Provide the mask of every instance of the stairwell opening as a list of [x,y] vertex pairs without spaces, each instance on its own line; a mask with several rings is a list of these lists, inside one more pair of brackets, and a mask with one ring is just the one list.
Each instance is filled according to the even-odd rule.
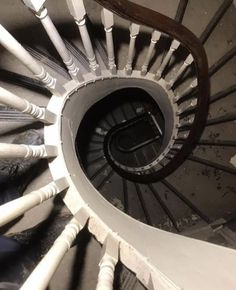
[[101,148],[101,153],[113,169],[118,171],[124,178],[128,176],[124,173],[129,169],[130,172],[143,171],[148,168],[153,161],[158,157],[163,149],[163,142],[165,134],[165,120],[162,112],[158,105],[144,89],[130,87],[118,90],[113,92],[91,107],[85,115],[81,123],[77,134],[76,143],[77,155],[84,170],[87,174],[87,168],[90,164],[91,160]]
[[[134,79],[109,79],[97,82],[89,87],[92,89],[85,88],[87,101],[90,104],[77,121],[75,120],[78,116],[73,117],[73,123],[77,130],[72,134],[76,134],[75,147],[79,162],[87,176],[94,177],[95,172],[91,173],[96,166],[105,160],[113,170],[125,179],[146,183],[151,181],[144,178],[156,172],[160,167],[159,163],[173,138],[176,127],[176,109],[171,98],[165,88],[158,84],[148,80]],[[70,98],[70,103],[74,103],[74,109],[76,106],[76,98],[72,95]],[[94,102],[90,103],[92,98],[94,98]],[[142,181],[140,177],[144,177]]]
[[[92,187],[98,191],[87,190],[85,197],[89,205],[94,204],[95,192],[97,192],[123,212],[125,211],[122,202],[122,197],[116,195],[111,178],[118,177],[119,187],[123,181],[133,184],[132,178],[138,178],[148,176],[150,169],[144,167],[160,157],[172,138],[176,127],[176,109],[168,92],[163,85],[147,79],[125,78],[108,78],[89,83],[70,95],[63,107],[61,122],[62,148],[66,165],[75,186],[82,196],[84,193],[81,189],[82,184],[85,180],[90,180]],[[119,165],[126,165],[125,169],[122,168],[116,169],[116,164],[106,157],[106,147],[111,140],[109,137],[109,132],[117,133],[116,128],[121,129],[123,135],[127,128],[133,132],[143,130],[150,131],[142,134],[135,140],[136,143],[131,146],[125,141],[118,144],[125,152],[119,151],[119,153],[112,151]],[[126,169],[129,165],[137,165],[130,162],[136,162],[133,158],[133,153],[139,150],[144,151],[155,143],[157,148],[154,155],[148,155],[148,160],[140,159],[141,167],[130,167],[138,170],[131,172]],[[121,196],[123,191],[117,187],[117,193]],[[130,159],[126,158],[122,154],[128,154],[131,153]],[[82,169],[85,176],[81,179]],[[135,216],[131,211],[128,215]],[[120,201],[118,205],[113,200]],[[155,119],[156,125],[153,120],[155,115]],[[138,173],[143,172],[143,176]],[[136,210],[140,213],[140,208]],[[111,183],[112,188],[108,187]],[[142,217],[140,220],[145,221]],[[119,135],[115,136],[119,139]],[[148,185],[148,181],[144,182]],[[104,123],[104,116],[106,120]]]

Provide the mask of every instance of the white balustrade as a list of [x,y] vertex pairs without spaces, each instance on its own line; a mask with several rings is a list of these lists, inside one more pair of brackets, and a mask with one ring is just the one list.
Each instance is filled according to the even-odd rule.
[[176,150],[180,150],[182,148],[182,144],[173,144],[171,148],[172,149]]
[[134,54],[135,45],[136,39],[139,33],[140,27],[140,25],[133,23],[131,23],[130,28],[130,40],[128,53],[127,62],[125,67],[125,71],[127,75],[131,75],[132,71],[132,66]]
[[189,54],[182,65],[173,77],[168,83],[166,87],[168,88],[166,89],[171,89],[176,82],[183,74],[186,70],[188,66],[189,66],[193,63],[193,59],[194,60],[192,55],[190,54]]
[[119,243],[115,237],[110,234],[107,237],[102,250],[102,258],[99,264],[99,269],[100,267],[98,278],[97,287],[96,285],[96,290],[112,290],[113,288],[114,275],[115,267],[118,261],[119,257]]
[[185,104],[178,109],[177,114],[178,115],[180,115],[184,113],[185,112],[195,109],[197,106],[197,100],[196,98],[194,99],[189,102],[186,103],[188,104]]
[[172,56],[175,50],[180,46],[180,42],[176,40],[173,40],[172,42],[169,50],[165,56],[155,76],[155,79],[159,80],[161,77],[165,69],[169,63]]
[[43,26],[54,46],[61,57],[68,70],[69,73],[72,78],[79,81],[83,81],[83,78],[80,72],[79,68],[76,64],[71,54],[67,49],[61,37],[51,19],[46,8],[42,5],[44,4],[46,0],[23,0],[24,4],[39,18]]
[[19,290],[45,290],[47,287],[52,277],[66,253],[70,248],[72,244],[79,232],[85,224],[80,223],[75,217],[68,224],[65,228],[61,234],[55,241],[53,245],[34,270]]
[[174,102],[176,102],[183,98],[185,96],[191,93],[194,89],[195,88],[196,88],[198,83],[197,78],[195,78],[188,87],[184,90],[183,91],[183,92],[177,94],[175,98],[174,97]]
[[152,55],[156,44],[160,38],[161,37],[161,33],[158,31],[154,30],[152,33],[151,39],[148,51],[146,57],[144,61],[144,63],[141,69],[141,75],[143,76],[147,74],[148,66],[151,60]]
[[114,53],[114,44],[113,40],[112,31],[114,23],[114,18],[113,13],[108,10],[104,8],[103,8],[101,12],[102,24],[103,22],[105,32],[106,34],[106,42],[108,58],[108,63],[109,69],[112,74],[116,74],[115,56]]
[[178,128],[180,128],[192,125],[194,121],[195,117],[196,116],[190,116],[186,119],[184,119],[179,122],[176,126]]
[[178,132],[178,135],[174,137],[175,140],[179,140],[186,139],[188,138],[189,132],[180,132],[182,131]]
[[236,168],[236,155],[235,155],[230,159],[230,163]]
[[24,64],[34,75],[37,78],[54,94],[54,93],[60,96],[64,94],[66,92],[63,86],[44,69],[44,67],[39,64],[23,47],[1,24],[0,27],[0,44],[4,47]]
[[16,109],[22,112],[22,113],[26,113],[32,116],[37,119],[41,120],[45,123],[54,123],[55,119],[56,119],[56,115],[50,111],[44,108],[39,107],[36,105],[20,97],[1,87],[0,88],[0,103],[4,104],[5,105]]
[[74,18],[76,23],[78,26],[83,44],[87,57],[89,61],[90,68],[93,73],[98,76],[101,75],[101,71],[96,59],[92,44],[86,25],[86,18],[85,20],[86,12],[85,7],[83,1],[84,0],[67,0],[67,4],[71,14]]
[[25,212],[38,205],[59,193],[69,187],[66,178],[62,178],[57,180],[56,180],[43,187],[24,196],[16,199],[0,206],[0,226],[4,225],[25,213]]
[[37,158],[35,159],[46,158],[55,157],[57,154],[57,148],[56,146],[46,145],[32,145],[14,144],[0,143],[0,159],[11,158],[22,158],[26,159]]

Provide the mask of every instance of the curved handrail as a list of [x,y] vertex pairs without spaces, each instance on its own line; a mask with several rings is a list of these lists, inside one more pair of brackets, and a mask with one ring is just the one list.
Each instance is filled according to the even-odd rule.
[[[190,129],[189,134],[182,147],[168,164],[157,172],[149,175],[150,182],[155,175],[155,178],[162,178],[168,175],[178,168],[192,151],[201,135],[205,124],[208,112],[210,87],[209,83],[208,66],[208,60],[203,46],[198,38],[190,31],[185,27],[168,17],[142,6],[140,6],[129,1],[123,0],[93,0],[105,8],[113,12],[119,16],[135,23],[147,26],[159,31],[167,34],[180,42],[184,47],[190,51],[194,59],[198,83],[197,112],[196,110],[194,121]],[[142,176],[139,176],[139,181],[141,181]],[[144,180],[147,181],[147,175]]]

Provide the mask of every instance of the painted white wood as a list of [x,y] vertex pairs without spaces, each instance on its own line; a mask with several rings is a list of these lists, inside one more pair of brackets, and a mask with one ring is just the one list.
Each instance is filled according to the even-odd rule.
[[0,143],[0,159],[7,158],[20,158],[29,159],[34,158],[38,159],[41,158],[46,158],[55,157],[57,154],[57,147],[49,145],[32,145],[14,144]]
[[230,163],[235,167],[236,167],[236,155],[235,155],[230,159]]
[[44,67],[39,64],[23,47],[1,24],[0,27],[0,44],[4,47],[24,64],[34,75],[37,78],[54,94],[54,93],[61,96],[65,93],[65,90],[63,86],[44,69]]
[[180,150],[182,146],[182,144],[174,144],[173,146],[172,144],[172,149]]
[[190,54],[189,54],[182,65],[170,81],[168,82],[167,89],[171,89],[176,82],[183,74],[186,70],[188,66],[189,66],[193,63],[193,59],[194,60],[192,55]]
[[20,97],[1,87],[0,88],[0,103],[5,104],[5,105],[16,109],[24,113],[26,113],[32,116],[37,119],[41,120],[45,123],[54,123],[56,116],[55,114],[44,108],[42,108]]
[[171,58],[175,50],[180,46],[180,42],[176,40],[173,40],[172,42],[169,50],[165,56],[158,70],[157,71],[155,78],[158,80],[160,79],[165,69],[170,61]]
[[114,44],[113,40],[112,31],[114,23],[114,18],[113,13],[108,10],[104,8],[103,8],[101,12],[102,24],[103,22],[105,32],[106,34],[106,42],[108,59],[108,63],[109,69],[112,74],[116,74],[115,56],[114,53]]
[[198,83],[198,82],[196,77],[185,90],[182,91],[184,92],[178,93],[177,94],[174,100],[176,102],[178,101],[185,96],[193,91],[194,88],[196,88]]
[[[70,75],[74,80],[83,81],[83,77],[80,73],[79,67],[75,64],[74,60],[71,54],[67,49],[64,42],[61,37],[51,19],[46,8],[43,5],[39,8],[35,6],[37,4],[38,0],[23,0],[24,4],[29,8],[30,8],[33,13],[39,18],[44,28],[53,44],[63,61],[67,68]],[[36,9],[32,9],[32,7],[36,7]]]
[[192,125],[194,121],[194,116],[191,116],[186,119],[188,120],[183,120],[183,118],[180,122],[180,123],[177,124],[177,128],[179,128],[187,126]]
[[101,75],[100,69],[98,64],[96,58],[92,45],[88,31],[86,26],[86,22],[85,17],[84,19],[80,21],[76,21],[76,23],[78,26],[83,44],[86,52],[87,57],[89,61],[90,68],[93,73],[98,76]]
[[189,102],[188,102],[185,104],[180,106],[177,112],[177,115],[180,115],[185,112],[193,109],[196,108],[197,104],[197,100],[196,98],[194,99]]
[[58,32],[51,19],[48,15],[44,16],[46,13],[47,9],[45,8],[42,12],[38,17],[39,17],[48,35],[52,42],[62,59],[67,68],[69,73],[72,78],[72,79],[77,80],[81,82],[84,80],[79,68],[75,63],[75,62],[71,54],[67,49],[64,42]]
[[152,33],[151,39],[148,51],[146,57],[144,61],[144,63],[141,69],[141,75],[143,76],[147,74],[148,66],[150,62],[151,58],[153,54],[153,50],[154,50],[156,44],[160,38],[161,37],[161,33],[159,31],[155,31],[155,29]]
[[100,271],[99,269],[98,282],[96,288],[96,290],[112,290],[113,288],[114,274],[116,262],[111,256],[107,255],[105,255],[101,261],[99,265]]
[[189,134],[189,132],[180,132],[182,131],[178,132],[178,135],[173,139],[178,140],[187,139]]
[[125,67],[125,71],[127,75],[131,75],[132,71],[132,66],[134,54],[135,45],[136,39],[139,33],[140,27],[141,26],[134,23],[131,23],[130,28],[130,40],[128,52],[127,62]]
[[101,75],[101,71],[96,59],[96,58],[92,44],[86,25],[86,18],[85,20],[86,12],[85,7],[83,1],[84,0],[67,0],[67,4],[71,14],[74,18],[77,25],[79,29],[84,48],[89,62],[90,68],[93,73],[98,76]]
[[47,0],[22,0],[27,7],[33,11],[39,12],[41,9],[43,5],[46,1]]
[[96,290],[112,290],[113,288],[114,276],[115,267],[118,261],[119,257],[119,242],[115,234],[114,234],[109,233],[106,239],[106,240],[103,245],[102,252],[102,257],[99,266],[98,282],[97,283]]
[[74,217],[65,228],[59,237],[55,241],[53,245],[46,255],[43,258],[19,290],[42,290],[46,289],[52,277],[60,263],[66,253],[70,248],[81,228],[79,223]]
[[43,187],[24,196],[16,199],[5,204],[1,206],[0,207],[0,227],[4,225],[25,213],[25,212],[38,205],[50,198],[51,198],[65,189],[68,188],[68,184],[66,178],[62,178],[57,180],[56,180]]

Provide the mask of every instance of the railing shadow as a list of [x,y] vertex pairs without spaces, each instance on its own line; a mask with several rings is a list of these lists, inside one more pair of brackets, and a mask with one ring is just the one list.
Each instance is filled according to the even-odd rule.
[[68,290],[78,290],[81,282],[81,275],[82,277],[84,267],[83,266],[85,262],[86,255],[86,251],[88,244],[91,239],[91,235],[87,229],[88,228],[84,228],[79,234],[76,239],[76,240],[73,245],[74,246],[76,247],[76,253],[74,257],[73,270],[68,288]]

